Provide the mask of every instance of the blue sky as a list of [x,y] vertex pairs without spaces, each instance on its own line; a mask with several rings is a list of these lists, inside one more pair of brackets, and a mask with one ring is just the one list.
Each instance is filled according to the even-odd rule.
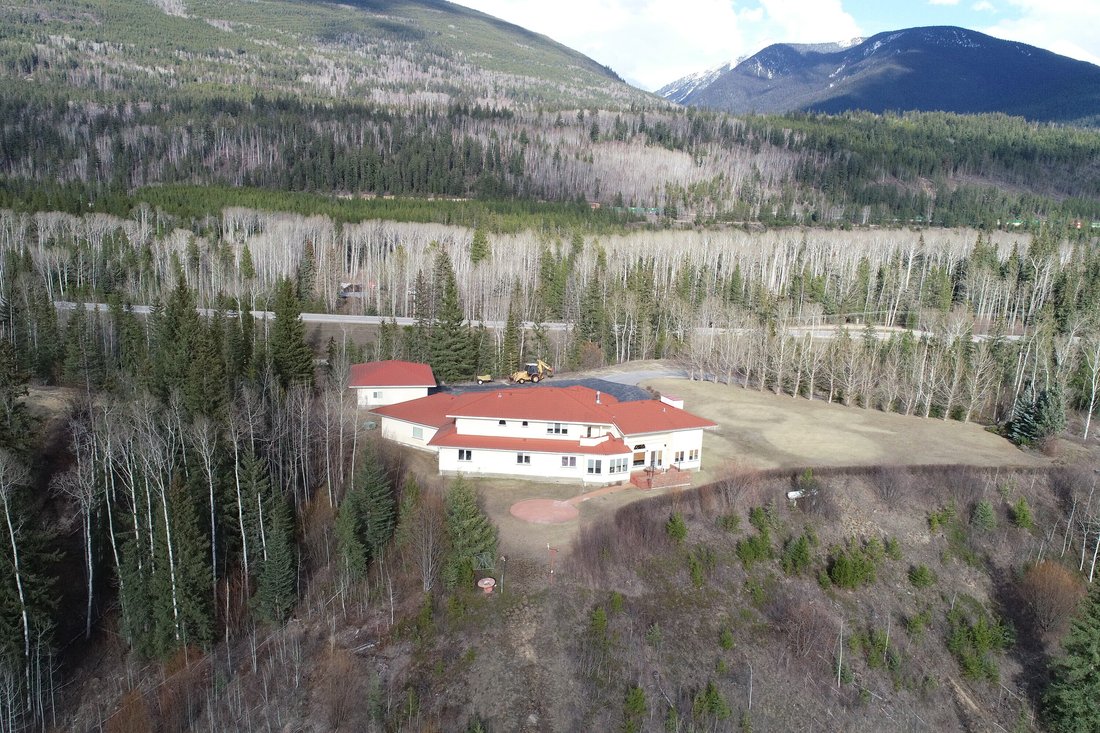
[[774,42],[812,43],[845,40],[903,28],[933,25],[954,25],[1025,43],[1100,65],[1100,0],[455,0],[460,3],[539,32],[591,56],[641,88],[652,90],[690,73],[706,70],[754,53]]

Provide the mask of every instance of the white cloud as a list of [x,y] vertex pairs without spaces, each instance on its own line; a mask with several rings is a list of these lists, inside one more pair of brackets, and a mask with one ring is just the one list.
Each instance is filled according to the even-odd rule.
[[930,5],[939,6],[954,6],[959,4],[959,0],[928,0]]
[[466,5],[540,33],[580,51],[613,69],[627,80],[652,90],[687,74],[701,71],[755,52],[773,42],[820,42],[846,40],[861,34],[858,25],[837,0],[760,0],[750,5],[744,0],[457,0]]
[[996,12],[995,6],[987,0],[981,0],[972,5],[972,10],[979,12]]
[[1007,0],[1013,12],[1013,18],[1002,20],[992,26],[980,30],[994,36],[1030,44],[1064,55],[1100,65],[1100,35],[1095,30],[1100,27],[1100,3],[1075,0]]

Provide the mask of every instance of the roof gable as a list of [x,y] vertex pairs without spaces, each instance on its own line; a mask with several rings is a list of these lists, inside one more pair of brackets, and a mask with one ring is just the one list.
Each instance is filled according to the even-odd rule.
[[379,387],[424,387],[431,388],[436,386],[436,380],[429,364],[392,360],[351,364],[348,384],[348,388]]

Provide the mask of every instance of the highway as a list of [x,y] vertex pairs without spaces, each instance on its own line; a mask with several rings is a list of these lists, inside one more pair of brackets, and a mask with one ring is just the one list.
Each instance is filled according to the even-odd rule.
[[[416,318],[316,313],[301,313],[301,320],[306,323],[320,323],[354,325],[377,325],[393,321],[399,326],[416,325]],[[786,335],[797,338],[808,337],[815,339],[829,340],[836,337],[842,328],[846,328],[853,337],[860,337],[867,326],[853,324],[841,325],[818,324],[814,325],[790,325],[783,330]],[[929,331],[883,326],[870,326],[876,338],[885,340],[908,331],[916,338],[935,335]],[[538,324],[523,321],[520,325],[524,330],[534,330],[536,326],[545,331],[567,331],[571,324],[563,322],[545,322]],[[695,329],[698,334],[717,335],[731,330],[722,327],[702,326]],[[131,312],[141,315],[149,315],[153,309],[150,305],[137,305],[129,307]],[[275,315],[273,311],[251,311],[253,317],[259,320],[274,319]],[[89,311],[108,311],[107,303],[84,303],[85,308]],[[77,306],[77,302],[55,301],[55,307],[59,310],[74,310]],[[506,324],[502,321],[484,321],[486,328],[503,329]],[[731,329],[735,332],[752,333],[757,331],[756,326]],[[974,334],[973,340],[977,342],[991,339],[990,334]],[[199,308],[197,312],[206,317],[212,316],[215,310]],[[1005,335],[1005,340],[1019,340],[1020,335]],[[228,315],[235,316],[236,311],[228,311]]]

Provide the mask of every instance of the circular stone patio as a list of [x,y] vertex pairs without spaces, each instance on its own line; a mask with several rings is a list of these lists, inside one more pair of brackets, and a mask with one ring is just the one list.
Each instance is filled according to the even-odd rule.
[[514,504],[510,507],[510,515],[527,522],[541,524],[554,524],[567,522],[577,519],[579,515],[577,508],[568,501],[535,498],[521,501]]

